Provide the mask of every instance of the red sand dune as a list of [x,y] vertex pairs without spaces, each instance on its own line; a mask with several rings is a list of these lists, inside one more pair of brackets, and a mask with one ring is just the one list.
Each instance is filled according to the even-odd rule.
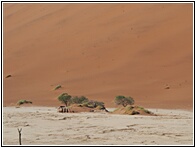
[[[3,12],[3,106],[13,105],[20,99],[27,99],[33,101],[34,105],[54,106],[59,104],[56,97],[64,91],[72,95],[83,95],[93,100],[105,101],[107,107],[115,106],[113,101],[116,95],[120,95],[131,96],[135,99],[136,103],[145,107],[162,108],[174,108],[191,109],[193,102],[193,8],[192,4],[154,4],[150,3],[144,4],[136,4],[132,3],[128,4],[59,4],[61,3],[53,4],[14,4],[4,3]],[[53,90],[58,84],[63,85],[61,89],[55,91]],[[13,76],[9,78],[4,78],[9,74]],[[171,89],[164,89],[168,85]]]

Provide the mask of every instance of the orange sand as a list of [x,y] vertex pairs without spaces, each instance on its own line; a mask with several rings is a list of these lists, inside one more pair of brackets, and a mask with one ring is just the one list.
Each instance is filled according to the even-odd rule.
[[[176,108],[191,109],[193,102],[193,8],[192,4],[155,4],[151,3],[145,4],[136,4],[132,3],[128,4],[59,4],[35,4],[14,4],[4,3],[3,6],[3,95],[3,106],[13,105],[20,99],[25,99],[33,101],[34,105],[51,106],[59,105],[56,97],[64,91],[72,95],[83,95],[93,100],[105,101],[107,107],[114,106],[113,100],[116,95],[120,95],[131,96],[135,99],[136,103],[145,107],[162,108]],[[58,84],[63,85],[61,89],[55,91],[53,90]],[[13,76],[9,78],[4,78],[9,74]],[[168,85],[171,89],[164,89]]]

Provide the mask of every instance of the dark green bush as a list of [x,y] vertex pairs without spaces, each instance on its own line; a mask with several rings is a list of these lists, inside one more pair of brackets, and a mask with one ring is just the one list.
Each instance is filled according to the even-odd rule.
[[90,102],[85,102],[81,104],[83,105],[81,106],[88,107],[88,103]]
[[32,101],[26,100],[19,100],[17,103],[17,105],[28,104],[28,103],[32,104]]
[[67,106],[71,103],[71,96],[70,95],[66,93],[62,93],[58,98],[59,101],[63,103]]
[[95,108],[99,106],[100,108],[105,109],[104,103],[103,102],[95,101],[92,100],[90,101],[87,103],[86,102],[86,106],[91,108]]
[[82,108],[82,106],[91,108],[95,108],[98,107],[100,109],[105,109],[104,103],[102,102],[90,100],[90,102],[88,98],[84,96],[79,96],[81,97],[76,96],[72,97],[72,96],[66,93],[61,94],[59,97],[58,95],[58,100],[65,104],[67,106],[69,106],[71,104],[79,104]]
[[87,107],[92,108],[96,108],[96,106],[95,101],[90,100],[87,104]]
[[71,103],[76,104],[81,104],[85,103],[89,101],[88,98],[87,98],[83,96],[77,97],[79,96],[76,96],[71,98]]
[[98,106],[104,109],[105,108],[104,103],[105,102],[101,102],[95,101],[96,107]]
[[134,103],[134,99],[130,97],[121,96],[120,94],[120,96],[116,96],[115,101],[116,104],[119,105],[123,105],[125,107],[128,105],[133,105]]

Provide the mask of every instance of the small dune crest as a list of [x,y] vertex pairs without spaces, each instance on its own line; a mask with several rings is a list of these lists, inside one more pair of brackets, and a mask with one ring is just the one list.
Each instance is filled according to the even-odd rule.
[[127,105],[126,107],[123,106],[118,108],[111,113],[116,114],[120,114],[135,115],[150,115],[150,116],[154,115],[152,116],[156,115],[152,112],[140,106]]
[[73,112],[100,112],[105,111],[107,110],[100,107],[101,106],[93,107],[94,108],[86,106],[78,104],[74,104],[70,106],[70,110]]

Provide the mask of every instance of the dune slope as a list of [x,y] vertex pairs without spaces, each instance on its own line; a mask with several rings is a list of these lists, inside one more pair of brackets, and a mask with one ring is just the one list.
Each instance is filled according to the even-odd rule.
[[[8,3],[3,5],[3,101],[4,105],[13,105],[20,99],[27,99],[32,101],[36,105],[44,105],[49,106],[58,105],[57,96],[63,92],[66,92],[72,95],[84,95],[91,99],[96,100],[104,101],[108,107],[114,106],[113,100],[116,95],[132,96],[136,101],[136,103],[146,107],[179,108],[191,108],[193,97],[193,13],[192,4],[130,4],[41,4],[11,4]],[[61,89],[55,91],[53,90],[58,84],[63,85]],[[4,78],[9,74],[13,76],[9,78]],[[168,85],[170,89],[165,89]]]

